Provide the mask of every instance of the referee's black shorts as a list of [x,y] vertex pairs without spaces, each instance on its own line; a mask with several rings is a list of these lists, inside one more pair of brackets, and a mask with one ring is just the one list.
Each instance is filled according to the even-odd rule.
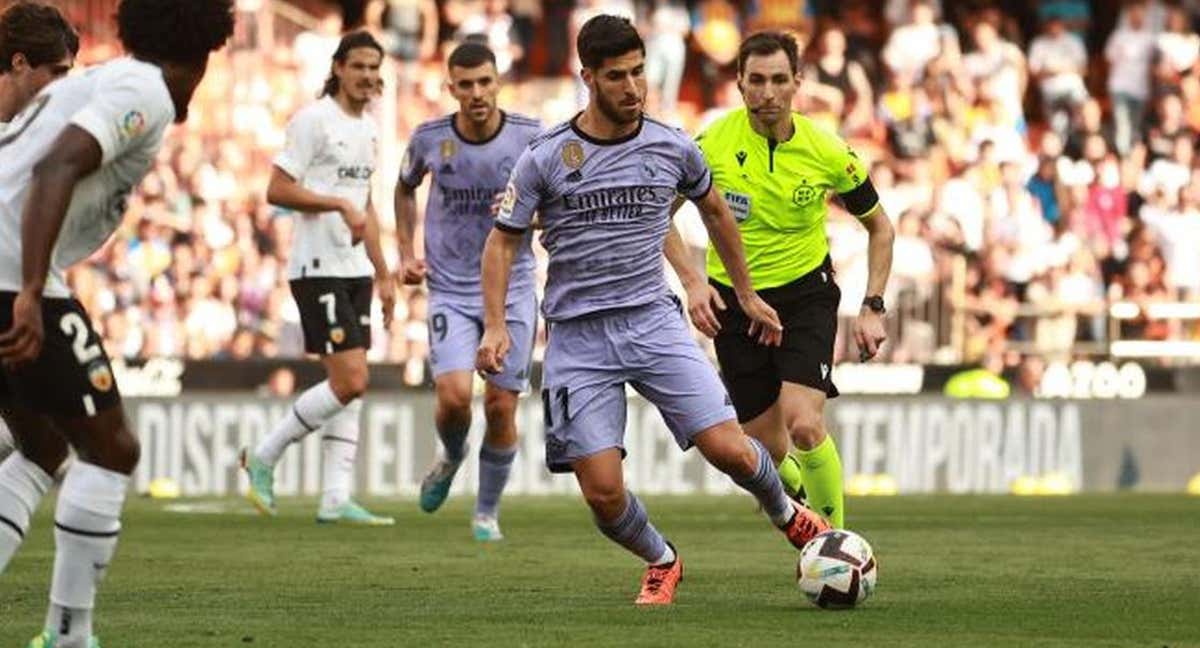
[[740,422],[750,421],[765,412],[777,401],[783,381],[802,385],[825,392],[828,398],[837,397],[838,391],[832,380],[833,353],[837,328],[837,313],[841,292],[835,282],[831,261],[827,256],[822,265],[791,283],[778,287],[758,291],[759,295],[776,310],[784,327],[781,347],[763,346],[747,334],[750,321],[739,305],[733,289],[710,280],[728,307],[717,314],[722,328],[715,339],[715,347],[723,378]]

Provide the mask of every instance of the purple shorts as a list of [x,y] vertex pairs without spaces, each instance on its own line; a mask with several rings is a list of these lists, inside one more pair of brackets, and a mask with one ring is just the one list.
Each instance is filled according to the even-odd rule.
[[[429,302],[429,320],[430,360],[434,377],[454,371],[474,371],[477,350],[481,339],[483,324],[482,304],[469,302],[455,296],[432,293]],[[507,325],[512,345],[506,357],[503,371],[488,377],[488,381],[504,389],[522,393],[528,388],[532,354],[537,327],[537,302],[535,293],[530,291],[520,295],[511,295],[506,310]]]
[[657,407],[680,448],[688,450],[695,435],[719,423],[736,420],[736,414],[714,366],[693,339],[678,302],[673,296],[666,295],[649,304],[551,324],[542,393],[546,430],[546,462],[550,472],[570,472],[572,462],[613,447],[623,450],[626,419],[626,383]]

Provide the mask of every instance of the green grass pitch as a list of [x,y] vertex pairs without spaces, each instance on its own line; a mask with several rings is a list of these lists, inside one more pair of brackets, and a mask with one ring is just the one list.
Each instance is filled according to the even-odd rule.
[[[412,646],[702,646],[1200,646],[1200,497],[1123,495],[1040,498],[938,496],[850,499],[848,523],[872,542],[880,562],[879,589],[863,608],[851,611],[823,611],[809,605],[794,584],[795,551],[757,514],[750,498],[646,498],[653,520],[679,548],[687,569],[675,606],[665,610],[633,607],[641,566],[595,531],[583,502],[574,498],[512,498],[504,504],[503,527],[508,538],[498,546],[480,546],[470,536],[468,499],[453,500],[435,516],[420,513],[414,501],[369,501],[377,511],[398,515],[398,526],[387,529],[317,527],[312,500],[285,500],[276,520],[252,516],[241,500],[130,501],[117,557],[100,593],[96,628],[105,648]],[[53,555],[51,500],[44,503],[24,546],[0,581],[0,648],[19,648],[41,628]],[[228,510],[224,513],[180,513],[163,509],[177,505]]]

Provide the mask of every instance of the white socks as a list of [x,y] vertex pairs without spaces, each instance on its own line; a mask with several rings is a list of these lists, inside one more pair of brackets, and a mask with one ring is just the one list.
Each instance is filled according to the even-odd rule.
[[0,575],[4,572],[6,566],[20,545],[29,527],[31,517],[41,499],[53,484],[53,479],[38,466],[24,457],[19,451],[15,451],[0,464]]
[[350,500],[360,427],[360,420],[363,404],[362,399],[355,399],[349,403],[335,416],[329,419],[322,431],[322,479],[323,489],[320,509],[330,512]]
[[103,577],[115,550],[121,525],[120,515],[130,480],[128,476],[77,460],[68,471],[62,486],[55,515],[56,554],[50,596],[51,603],[46,620],[46,627],[57,631],[59,638],[57,645],[63,648],[86,647],[92,632],[91,623],[97,585]]
[[273,466],[277,463],[285,448],[291,443],[324,426],[329,419],[342,410],[343,406],[334,394],[328,379],[306,390],[293,404],[287,415],[277,423],[273,431],[260,443],[255,452],[258,459],[268,465]]

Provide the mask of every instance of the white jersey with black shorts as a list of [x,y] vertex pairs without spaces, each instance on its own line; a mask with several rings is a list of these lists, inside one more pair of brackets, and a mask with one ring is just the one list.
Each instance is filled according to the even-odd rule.
[[[370,348],[370,315],[374,270],[362,241],[355,243],[340,213],[333,211],[317,213],[297,213],[288,268],[289,283],[300,313],[306,352],[322,355],[358,348]],[[361,211],[367,208],[370,192],[370,180],[376,166],[377,129],[368,116],[354,116],[346,113],[332,97],[326,96],[300,110],[288,124],[286,146],[273,163],[307,190],[318,194],[346,199]]]
[[22,285],[22,251],[21,226],[35,166],[45,157],[64,130],[73,125],[93,136],[103,153],[100,168],[76,184],[53,252],[41,306],[46,338],[37,360],[19,369],[0,368],[0,398],[14,399],[35,411],[60,416],[92,416],[120,402],[109,361],[82,305],[72,297],[64,278],[65,270],[90,256],[105,243],[122,222],[129,194],[151,168],[166,131],[175,119],[174,106],[159,67],[129,58],[122,58],[94,68],[81,75],[64,78],[48,85],[12,120],[0,139],[0,280],[0,331],[12,328],[13,303]]

